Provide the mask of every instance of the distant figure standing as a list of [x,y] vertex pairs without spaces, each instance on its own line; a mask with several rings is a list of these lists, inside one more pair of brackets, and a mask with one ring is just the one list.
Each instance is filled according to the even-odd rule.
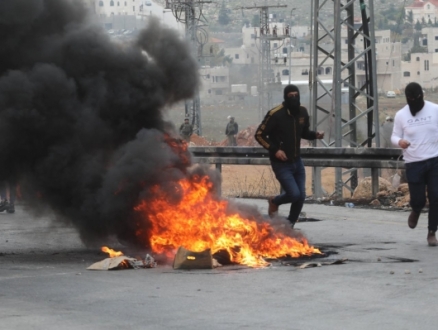
[[403,156],[405,163],[406,176],[410,194],[410,205],[412,210],[408,218],[408,225],[412,230],[416,227],[422,210],[426,203],[426,197],[429,201],[428,222],[428,228],[427,241],[429,246],[437,246],[436,232],[438,227],[438,105],[434,103],[424,100],[423,89],[418,83],[412,82],[405,87],[405,93],[407,105],[397,112],[394,121],[394,127],[391,140],[393,144],[398,146],[403,149]]
[[[394,148],[394,146],[391,141],[391,138],[394,126],[394,121],[393,117],[389,116],[387,116],[384,123],[380,126],[381,146],[383,148]],[[386,171],[386,172],[390,177],[394,177],[395,174],[399,175],[399,179],[400,179],[397,184],[406,182],[406,177],[405,170],[389,169],[389,167]]]
[[393,148],[393,145],[391,141],[391,137],[394,125],[393,117],[387,116],[385,121],[381,126],[381,134],[382,140],[381,147],[386,148]]
[[235,121],[235,118],[233,117],[229,117],[229,122],[226,127],[225,133],[228,139],[228,145],[231,146],[237,146],[236,135],[238,132],[238,125]]
[[186,142],[190,142],[190,138],[193,133],[193,126],[189,123],[189,119],[185,117],[183,125],[182,123],[179,130],[181,136]]

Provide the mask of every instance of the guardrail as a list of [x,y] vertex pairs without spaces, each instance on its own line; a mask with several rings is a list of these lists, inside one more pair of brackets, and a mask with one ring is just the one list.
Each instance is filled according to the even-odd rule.
[[[378,190],[378,170],[382,168],[404,169],[405,165],[402,156],[402,150],[389,148],[337,148],[301,148],[301,157],[305,166],[316,167],[338,167],[351,169],[352,168],[370,168],[372,180],[372,194],[376,197]],[[190,147],[189,149],[193,155],[193,160],[195,163],[210,164],[214,164],[220,172],[222,164],[245,165],[269,165],[270,163],[268,151],[261,147]]]
[[[402,161],[402,153],[401,149],[382,148],[301,148],[301,157],[305,166],[356,168],[404,168],[404,161]],[[261,147],[189,147],[194,157],[194,162],[198,163],[217,164],[237,164],[266,165],[270,164],[268,151]]]

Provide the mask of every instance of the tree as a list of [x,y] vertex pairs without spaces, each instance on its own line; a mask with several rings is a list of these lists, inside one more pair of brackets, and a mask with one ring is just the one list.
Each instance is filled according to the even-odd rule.
[[228,10],[225,5],[225,3],[223,0],[221,8],[219,11],[218,22],[219,24],[224,26],[229,24],[231,20],[228,14]]
[[415,25],[415,30],[419,32],[420,30],[421,32],[422,27],[421,23],[417,20],[416,24]]
[[413,16],[413,12],[411,11],[409,11],[407,17],[407,21],[412,24],[413,24],[414,19]]
[[215,56],[211,58],[210,62],[210,66],[229,66],[231,65],[233,60],[232,59],[229,55],[225,55],[225,53],[224,49],[221,49],[220,51],[213,55]]

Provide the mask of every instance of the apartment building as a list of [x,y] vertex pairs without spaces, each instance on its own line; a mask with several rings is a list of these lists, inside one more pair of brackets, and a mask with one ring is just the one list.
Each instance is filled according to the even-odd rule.
[[[284,84],[290,81],[308,81],[310,70],[310,54],[308,45],[300,44],[300,39],[308,37],[310,30],[306,27],[292,27],[290,31],[286,31],[287,26],[283,23],[270,23],[270,31],[276,26],[278,37],[286,35],[289,37],[274,39],[270,41],[272,67],[275,80]],[[401,73],[401,63],[402,58],[400,42],[392,42],[390,30],[375,31],[377,83],[378,88],[382,93],[391,90],[402,88]],[[242,27],[242,34],[243,45],[238,48],[225,48],[225,53],[233,58],[233,64],[260,64],[260,48],[258,36],[260,32],[260,28]],[[333,60],[327,59],[317,72],[322,80],[331,81],[333,76]],[[365,61],[357,61],[356,78],[357,86],[362,86],[365,82]],[[348,61],[348,46],[347,29],[341,31],[341,41],[342,61]],[[363,38],[357,38],[355,47],[358,53],[363,50]],[[332,45],[328,43],[327,48],[332,49]],[[296,33],[297,37],[294,36],[294,29]],[[325,55],[320,55],[322,60]]]
[[219,99],[223,99],[223,97],[228,95],[230,91],[229,71],[229,67],[224,66],[216,67],[211,67],[205,66],[200,68],[201,84],[199,94],[201,99],[205,99],[207,98],[211,100]]
[[415,0],[411,5],[405,6],[405,14],[407,18],[412,11],[413,21],[414,25],[417,21],[422,22],[429,23],[429,21],[434,24],[437,20],[438,16],[438,0]]
[[143,11],[145,7],[144,0],[96,0],[95,3],[95,8],[97,16],[105,16],[107,17],[115,15],[134,15],[138,14]]
[[[377,85],[379,93],[384,93],[389,90],[399,90],[402,86],[401,77],[402,53],[401,42],[391,42],[391,30],[376,30],[375,35],[376,63]],[[363,86],[366,80],[365,63],[359,60],[356,64],[356,76],[357,86]],[[347,30],[342,30],[341,35],[342,41],[341,45],[342,51],[342,59],[346,61],[348,57],[347,52],[348,45]],[[356,53],[360,53],[364,48],[363,38],[359,37],[356,41],[355,47]]]
[[414,81],[419,83],[426,89],[430,89],[434,90],[438,84],[438,28],[430,27],[422,28],[422,33],[421,40],[422,38],[421,46],[426,47],[427,53],[412,53],[410,61],[402,61],[402,81],[403,87],[407,85],[410,82]]

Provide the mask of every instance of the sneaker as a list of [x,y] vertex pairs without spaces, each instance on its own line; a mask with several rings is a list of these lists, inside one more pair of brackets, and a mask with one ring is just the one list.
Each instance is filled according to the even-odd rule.
[[274,204],[273,201],[274,197],[269,197],[268,200],[269,207],[268,208],[268,215],[272,218],[278,211],[278,205]]
[[4,200],[0,202],[0,212],[2,212],[6,210],[8,208],[9,204],[7,200]]
[[427,237],[428,245],[431,246],[437,246],[438,244],[438,242],[436,238],[435,233],[434,231],[429,231]]
[[14,203],[9,203],[8,207],[6,209],[7,213],[15,213],[15,210]]
[[408,219],[408,226],[412,229],[414,229],[417,225],[420,214],[421,213],[414,212],[416,211],[411,211],[411,212]]

